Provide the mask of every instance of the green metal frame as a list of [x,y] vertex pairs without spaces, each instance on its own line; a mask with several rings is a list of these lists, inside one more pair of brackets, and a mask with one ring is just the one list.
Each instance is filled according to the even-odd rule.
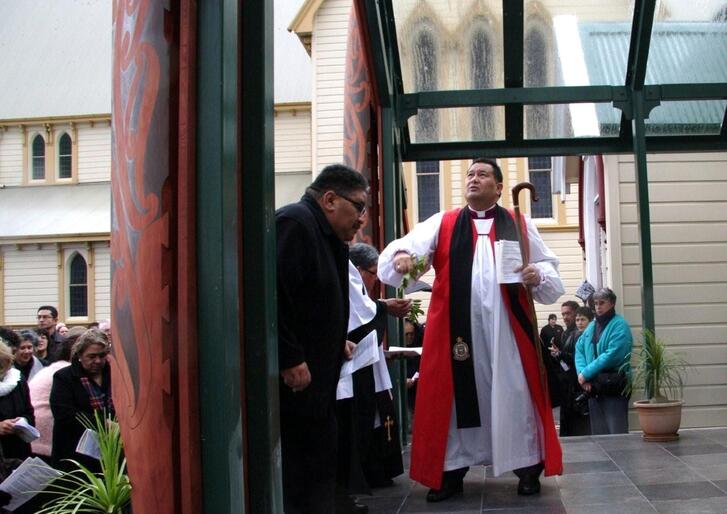
[[199,393],[204,513],[282,513],[278,408],[278,381],[276,316],[273,143],[273,44],[273,5],[271,0],[240,1],[200,2],[198,6],[197,189],[198,320],[200,389]]
[[241,330],[240,321],[239,232],[237,158],[237,127],[238,19],[238,3],[234,0],[219,2],[201,2],[198,7],[197,173],[197,228],[199,375],[200,389],[199,393],[202,467],[202,489],[204,513],[245,513],[243,438],[246,428],[243,424],[241,388],[230,384],[239,384],[242,375],[240,350]]
[[277,513],[283,511],[280,461],[280,449],[278,379],[276,269],[276,256],[274,210],[274,165],[273,60],[269,58],[273,53],[273,2],[269,0],[240,1],[242,30],[240,45],[243,52],[240,64],[241,128],[238,139],[241,163],[242,232],[243,326],[244,403],[247,433],[246,437],[248,505],[251,513]]
[[[385,172],[397,168],[385,158],[408,161],[461,159],[484,154],[508,157],[550,156],[619,153],[634,153],[636,162],[639,222],[641,238],[642,298],[643,328],[654,329],[653,281],[646,153],[727,151],[727,111],[724,116],[719,135],[647,136],[645,122],[651,110],[664,101],[727,100],[727,83],[644,85],[656,0],[639,0],[635,2],[626,78],[622,86],[551,87],[523,87],[523,47],[524,43],[523,0],[503,0],[504,66],[504,89],[403,93],[395,23],[391,0],[360,1],[364,8],[374,65],[374,78],[382,106],[393,109],[394,137],[398,139],[398,151],[387,152],[383,163]],[[542,104],[567,104],[572,103],[609,103],[623,112],[618,136],[539,139],[523,139],[523,106]],[[505,106],[505,140],[411,143],[406,121],[421,109],[436,109],[483,106]],[[398,221],[390,216],[385,221],[387,226]],[[394,235],[391,230],[386,230],[388,242]],[[386,187],[391,187],[390,180],[385,180]]]

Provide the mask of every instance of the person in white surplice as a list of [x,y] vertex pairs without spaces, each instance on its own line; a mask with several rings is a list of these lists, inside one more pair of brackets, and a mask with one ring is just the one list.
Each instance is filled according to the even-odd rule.
[[559,260],[544,243],[531,220],[525,219],[530,264],[509,271],[519,271],[521,283],[498,283],[494,247],[517,239],[514,214],[496,204],[503,188],[501,171],[495,160],[480,158],[474,160],[467,173],[465,185],[466,207],[436,214],[418,225],[406,236],[390,243],[381,254],[378,267],[379,277],[386,284],[400,286],[403,274],[413,270],[416,258],[426,257],[436,272],[424,341],[415,411],[410,474],[413,479],[431,488],[426,496],[429,502],[441,501],[463,490],[463,479],[470,465],[491,464],[496,475],[512,470],[520,477],[518,494],[537,494],[540,490],[539,475],[544,469],[546,475],[562,474],[562,457],[554,423],[540,356],[528,314],[530,310],[525,287],[529,286],[536,301],[546,304],[554,303],[565,292],[557,269]]

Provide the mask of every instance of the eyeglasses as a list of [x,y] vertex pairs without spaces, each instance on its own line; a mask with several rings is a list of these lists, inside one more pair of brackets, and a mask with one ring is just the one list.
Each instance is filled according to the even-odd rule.
[[375,271],[371,271],[371,270],[359,267],[358,269],[361,271],[365,272],[376,277],[377,277],[377,272]]
[[367,208],[365,201],[357,201],[350,198],[340,193],[335,193],[340,197],[346,200],[354,206],[360,217],[366,212]]

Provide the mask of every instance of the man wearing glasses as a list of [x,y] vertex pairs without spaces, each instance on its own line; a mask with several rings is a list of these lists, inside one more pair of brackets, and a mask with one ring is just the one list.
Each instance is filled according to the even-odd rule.
[[281,208],[276,213],[277,247],[278,337],[280,379],[280,416],[284,509],[286,513],[335,513],[335,491],[337,456],[337,427],[335,413],[336,388],[343,359],[348,355],[347,334],[349,311],[348,241],[352,240],[364,221],[368,196],[368,183],[361,174],[346,166],[338,164],[325,167],[298,202]]

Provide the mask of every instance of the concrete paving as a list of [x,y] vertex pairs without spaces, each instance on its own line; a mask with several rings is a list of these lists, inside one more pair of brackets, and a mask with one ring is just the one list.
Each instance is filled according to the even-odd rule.
[[[484,513],[602,514],[617,513],[727,513],[727,428],[682,430],[678,441],[667,443],[644,442],[639,432],[621,435],[563,438],[561,442],[564,454],[564,472],[563,476],[542,478],[541,495],[525,498],[516,494],[517,478],[511,473],[494,478],[490,467],[479,466],[471,468],[465,479],[464,493],[441,503],[427,503],[425,497],[427,489],[404,475],[396,478],[394,487],[374,489],[372,496],[360,496],[359,501],[368,505],[372,514],[425,513],[435,512],[467,514]],[[404,459],[408,468],[408,446]]]

